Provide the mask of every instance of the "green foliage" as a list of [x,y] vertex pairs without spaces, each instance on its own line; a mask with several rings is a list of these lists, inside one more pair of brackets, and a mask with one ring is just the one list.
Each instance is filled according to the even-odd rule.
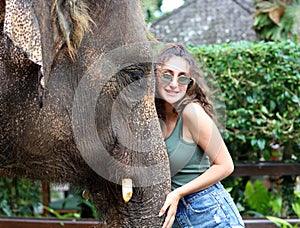
[[142,5],[142,8],[145,16],[145,20],[146,22],[150,22],[158,18],[155,14],[162,15],[160,8],[162,4],[162,0],[143,0],[141,1]]
[[266,41],[282,41],[290,38],[293,33],[298,19],[299,21],[300,9],[300,4],[298,0],[288,1],[290,0],[256,0],[255,2],[256,10],[257,10],[254,16],[254,21],[253,26],[262,39]]
[[277,143],[283,151],[284,160],[299,157],[300,126],[300,101],[299,97],[300,89],[299,83],[300,79],[300,45],[288,40],[283,42],[237,42],[225,44],[212,45],[196,47],[190,47],[190,51],[195,55],[207,75],[212,74],[217,82],[222,93],[222,97],[226,106],[226,128],[223,134],[225,140],[235,160],[252,160],[256,161],[259,159],[270,160],[272,153],[272,149],[269,143]]
[[[72,193],[72,187],[69,192],[69,196],[61,200],[58,200],[50,203],[48,207],[43,207],[52,213],[53,215],[59,218],[56,210],[61,210],[59,209],[67,210],[71,209],[73,210],[80,211],[80,213],[70,213],[66,216],[78,218],[77,214],[79,214],[80,219],[81,218],[99,218],[96,208],[92,203],[88,200],[83,199],[81,195],[79,194],[77,190],[74,189]],[[49,210],[50,208],[52,211]],[[51,212],[53,211],[56,213]]]
[[37,207],[41,200],[41,182],[34,182],[30,180],[6,178],[2,178],[2,181],[0,181],[0,215],[11,216],[34,216],[34,207]]
[[279,227],[284,228],[298,228],[298,225],[292,226],[291,224],[284,220],[280,218],[272,216],[266,216],[266,218],[267,218],[273,222]]
[[254,211],[258,214],[262,216],[270,215],[271,213],[274,217],[275,216],[283,217],[286,210],[286,209],[283,203],[283,199],[281,195],[282,193],[272,191],[268,191],[268,189],[267,189],[262,181],[257,180],[253,183],[252,181],[248,181],[246,185],[244,193],[245,199],[245,206],[250,210],[250,214]]
[[250,208],[263,215],[267,214],[269,213],[270,203],[270,198],[269,193],[261,181],[255,181],[254,185],[252,182],[248,181],[246,185],[245,191],[244,193],[246,201]]
[[45,210],[46,209],[48,211],[57,218],[59,219],[74,218],[80,218],[80,213],[71,213],[61,214],[53,209],[49,207],[45,206],[43,206]]
[[[263,182],[257,180],[253,182],[249,181],[247,182],[244,193],[245,199],[245,205],[244,205],[247,209],[246,214],[255,214],[261,216],[265,216],[272,221],[278,225],[280,223],[281,227],[293,227],[285,221],[277,217],[285,217],[284,214],[286,210],[285,206],[283,203],[282,192],[268,191]],[[299,218],[300,212],[300,203],[299,192],[294,191],[294,197],[292,196],[290,200],[293,202],[291,204],[295,215],[296,214]]]
[[[9,178],[0,178],[0,216],[28,216],[41,217],[41,215],[34,212],[34,208],[36,208],[42,204],[42,195],[41,182],[37,181],[32,181],[27,179]],[[76,201],[78,207],[81,213],[73,213],[61,214],[56,211],[52,208],[43,206],[45,210],[47,210],[54,216],[58,218],[80,218],[83,216],[88,216],[88,218],[98,218],[98,215],[95,206],[90,202],[84,199],[79,195],[75,191],[73,196],[65,199],[62,203],[62,208],[58,209],[66,209],[66,205],[72,201]]]
[[295,191],[294,194],[297,198],[296,200],[292,205],[292,207],[295,213],[298,217],[299,219],[300,217],[300,191]]

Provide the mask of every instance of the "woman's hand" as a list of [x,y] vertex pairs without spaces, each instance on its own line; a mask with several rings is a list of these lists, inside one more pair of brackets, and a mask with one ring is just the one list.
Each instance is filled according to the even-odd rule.
[[179,194],[177,194],[176,190],[174,190],[167,195],[166,200],[164,204],[159,213],[159,218],[167,212],[167,217],[166,215],[165,221],[162,228],[168,228],[172,227],[173,222],[174,222],[177,209],[177,206],[180,199],[181,198]]

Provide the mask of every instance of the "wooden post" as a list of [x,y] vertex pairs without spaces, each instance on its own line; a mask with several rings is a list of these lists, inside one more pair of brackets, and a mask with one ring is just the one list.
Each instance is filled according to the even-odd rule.
[[[42,200],[43,206],[45,206],[49,207],[50,199],[50,186],[49,182],[45,181],[42,181]],[[45,216],[49,215],[49,211],[44,208],[43,209],[43,215]]]

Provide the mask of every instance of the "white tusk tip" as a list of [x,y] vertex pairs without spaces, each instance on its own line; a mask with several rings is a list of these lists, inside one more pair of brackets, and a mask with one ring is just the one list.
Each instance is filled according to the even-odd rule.
[[129,202],[129,201],[131,198],[133,193],[132,180],[128,178],[124,178],[126,179],[122,179],[122,193],[123,199],[125,203]]

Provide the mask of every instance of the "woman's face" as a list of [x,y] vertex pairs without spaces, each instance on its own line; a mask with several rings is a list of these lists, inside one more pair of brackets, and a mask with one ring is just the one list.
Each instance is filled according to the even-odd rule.
[[188,62],[184,59],[177,56],[172,57],[163,64],[161,68],[157,70],[157,91],[161,99],[162,99],[171,104],[175,103],[184,97],[186,93],[188,85],[190,81],[189,72],[190,68]]

